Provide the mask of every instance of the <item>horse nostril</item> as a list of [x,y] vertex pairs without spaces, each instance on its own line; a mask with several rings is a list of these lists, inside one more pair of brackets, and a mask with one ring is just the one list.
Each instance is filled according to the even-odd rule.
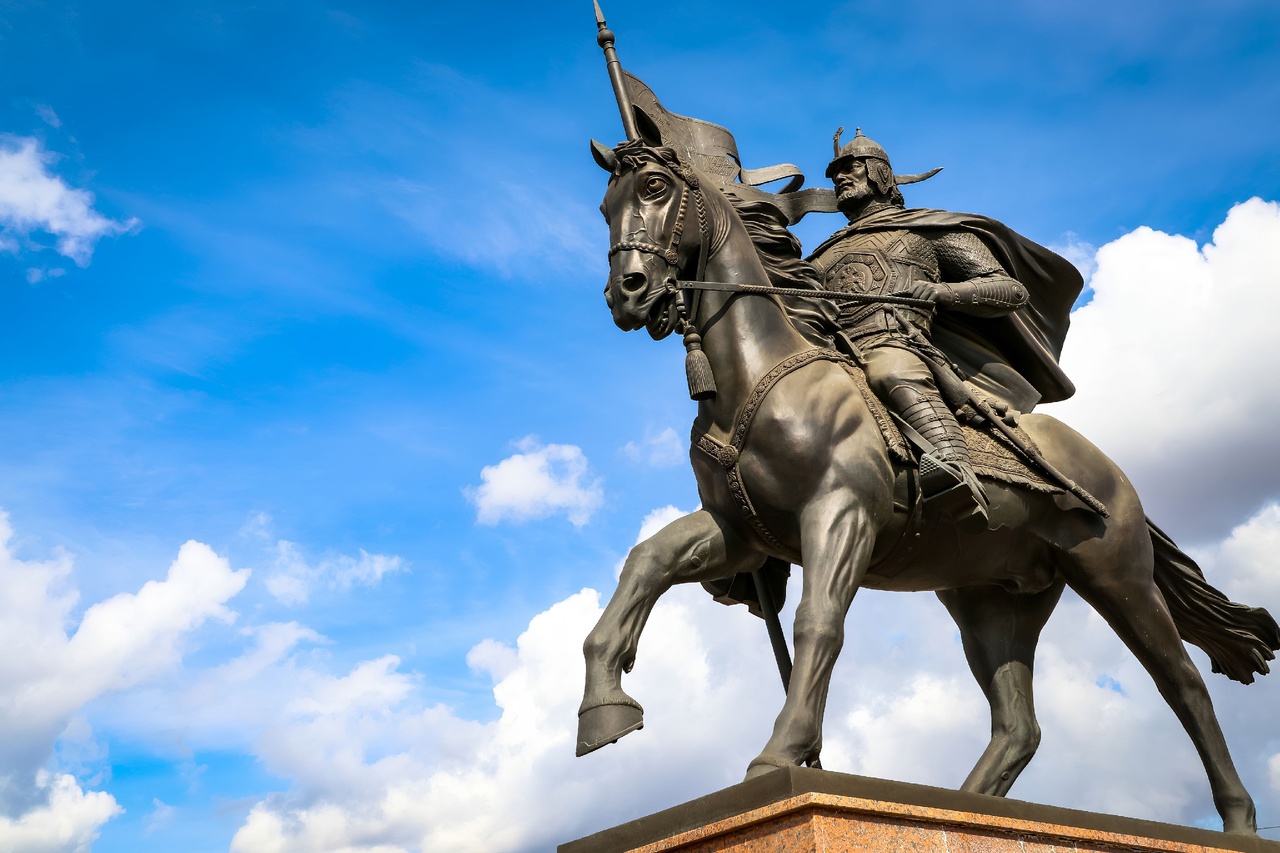
[[646,282],[646,278],[644,274],[639,272],[634,272],[623,275],[620,282],[620,287],[624,294],[628,296],[632,296],[644,289]]
[[604,290],[604,294],[607,307],[611,309],[614,307],[614,300],[611,288],[607,286]]

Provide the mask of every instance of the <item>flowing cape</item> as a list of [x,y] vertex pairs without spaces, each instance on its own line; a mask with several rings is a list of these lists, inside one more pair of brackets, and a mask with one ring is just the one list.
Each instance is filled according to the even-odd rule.
[[813,253],[812,257],[849,234],[874,231],[909,230],[929,236],[929,232],[966,231],[979,237],[1009,274],[1027,288],[1029,300],[1025,306],[1003,317],[981,318],[954,311],[939,311],[935,316],[931,336],[934,343],[963,369],[971,383],[1010,402],[1021,411],[1029,411],[1038,402],[1052,402],[1070,398],[1076,389],[1057,363],[1069,326],[1071,308],[1084,286],[1080,272],[1067,260],[995,220],[978,215],[927,209],[888,208],[871,214],[836,232]]

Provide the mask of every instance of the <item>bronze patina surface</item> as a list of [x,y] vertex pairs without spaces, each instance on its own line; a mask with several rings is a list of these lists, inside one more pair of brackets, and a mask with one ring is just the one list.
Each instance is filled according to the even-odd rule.
[[[641,632],[656,600],[675,583],[703,582],[721,602],[746,601],[767,620],[788,692],[769,739],[747,768],[748,781],[818,762],[828,687],[852,600],[860,588],[935,592],[956,622],[971,670],[992,707],[992,738],[961,787],[969,793],[1005,796],[1040,744],[1032,690],[1034,653],[1042,628],[1068,585],[1098,611],[1146,669],[1197,748],[1225,831],[1247,837],[1256,834],[1255,807],[1236,770],[1203,680],[1182,643],[1203,648],[1216,671],[1245,684],[1267,671],[1280,644],[1280,627],[1267,611],[1232,602],[1206,581],[1198,566],[1149,520],[1125,474],[1088,440],[1052,417],[1030,411],[1038,401],[1064,399],[1074,390],[1057,363],[1081,277],[1066,261],[988,218],[906,208],[898,185],[929,175],[895,176],[884,148],[859,133],[836,151],[828,171],[835,189],[801,191],[795,178],[777,195],[753,187],[727,129],[668,113],[639,81],[623,72],[597,6],[599,30],[628,140],[613,148],[592,142],[593,157],[610,176],[602,208],[611,231],[606,303],[621,330],[646,329],[656,341],[678,331],[685,341],[690,395],[698,401],[690,455],[703,506],[632,548],[606,611],[585,641],[586,682],[579,714],[579,756],[642,728],[643,711],[620,683],[635,662]],[[959,420],[987,431],[987,447],[1004,446],[1050,487],[977,477]],[[808,212],[840,210],[850,221],[805,260],[787,226]],[[802,566],[792,661],[775,617],[789,562]],[[785,177],[793,166],[758,171]]]

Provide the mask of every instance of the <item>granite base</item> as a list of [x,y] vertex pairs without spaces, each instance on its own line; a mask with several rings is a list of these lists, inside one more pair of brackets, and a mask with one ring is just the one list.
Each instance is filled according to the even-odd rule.
[[1167,853],[1280,853],[1280,842],[1229,835],[1214,831],[1028,803],[1020,801],[803,768],[789,768],[558,847],[558,853],[776,853],[966,853],[1145,853],[1152,850]]

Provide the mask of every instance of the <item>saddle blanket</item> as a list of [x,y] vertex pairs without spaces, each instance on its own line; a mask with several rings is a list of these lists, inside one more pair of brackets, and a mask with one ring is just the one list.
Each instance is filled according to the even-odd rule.
[[[982,478],[1046,493],[1063,493],[1063,488],[1045,478],[1039,470],[1029,465],[1009,440],[984,421],[978,426],[961,421],[961,427],[976,475]],[[892,456],[900,462],[916,464],[915,454],[885,406],[871,390],[861,369],[855,365],[841,362],[854,380],[872,413]],[[1014,430],[1021,440],[1033,448],[1037,446],[1021,426],[1013,426]]]

